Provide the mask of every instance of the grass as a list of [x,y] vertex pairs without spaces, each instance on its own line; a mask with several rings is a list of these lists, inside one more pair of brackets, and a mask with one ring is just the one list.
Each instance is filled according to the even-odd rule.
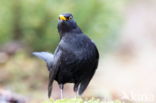
[[57,100],[49,99],[49,100],[42,103],[101,103],[99,99],[96,99],[84,100],[80,98],[69,98],[71,99],[67,98],[69,99],[65,98],[67,99],[61,99]]
[[67,98],[69,99],[65,98],[67,99],[62,99],[56,100],[50,99],[46,101],[42,102],[45,103],[122,103],[122,102],[118,100],[112,101],[110,101],[104,102],[98,99],[93,98],[88,100],[84,100],[80,98],[69,98],[71,99]]

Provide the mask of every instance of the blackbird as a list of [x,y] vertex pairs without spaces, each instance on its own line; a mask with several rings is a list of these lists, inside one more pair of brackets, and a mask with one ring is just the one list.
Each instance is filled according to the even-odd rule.
[[65,83],[74,83],[74,87],[73,90],[78,94],[76,95],[81,95],[87,87],[90,81],[95,73],[96,70],[98,65],[99,55],[98,51],[96,46],[90,38],[83,33],[74,20],[72,14],[68,13],[64,13],[64,14],[59,15],[58,22],[58,26],[57,26],[60,37],[60,41],[54,53],[55,54],[53,54],[46,52],[33,52],[33,54],[46,62],[49,72],[49,77],[48,92],[48,96],[50,99],[52,88],[52,86],[55,79],[58,83],[61,90],[61,97],[62,99],[62,94],[63,88]]

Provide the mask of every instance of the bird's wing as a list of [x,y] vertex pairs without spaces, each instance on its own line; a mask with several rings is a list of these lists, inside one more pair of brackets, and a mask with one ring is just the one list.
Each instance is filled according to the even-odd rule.
[[55,52],[54,55],[50,53],[46,52],[35,52],[31,53],[35,56],[36,56],[41,59],[45,61],[47,64],[49,72],[49,77],[48,92],[48,97],[52,96],[51,95],[52,88],[53,82],[55,78],[56,74],[58,70],[58,67],[60,63],[61,53],[63,52],[58,48],[60,47],[58,47]]
[[62,51],[57,48],[54,54],[53,60],[53,64],[49,72],[49,78],[48,91],[48,97],[50,98],[52,90],[53,84],[54,79],[55,80],[56,75],[59,68],[61,58],[62,52]]
[[90,66],[90,69],[93,68],[92,71],[93,72],[90,72],[88,76],[87,76],[81,81],[79,85],[80,85],[80,87],[78,91],[79,95],[81,95],[85,90],[89,84],[91,79],[92,79],[93,76],[96,70],[98,62],[98,60],[93,62],[96,62],[94,64]]
[[87,62],[85,64],[87,65],[85,69],[88,70],[86,69],[90,70],[90,72],[88,71],[84,71],[85,73],[85,77],[84,75],[85,79],[84,77],[81,82],[80,81],[79,86],[80,84],[79,89],[78,88],[78,85],[77,86],[76,84],[74,89],[76,90],[78,89],[78,90],[79,95],[81,95],[87,87],[95,72],[97,68],[98,64],[99,57],[99,53],[95,45],[93,45],[94,52],[93,50],[92,55],[93,57],[89,59],[85,59],[87,60],[83,62]]
[[48,97],[50,98],[52,90],[54,78],[54,72],[49,72],[49,77],[48,90]]

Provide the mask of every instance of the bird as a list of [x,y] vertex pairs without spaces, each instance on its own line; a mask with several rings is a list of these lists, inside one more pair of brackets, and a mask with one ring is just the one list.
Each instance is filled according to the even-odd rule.
[[76,94],[76,95],[81,96],[86,89],[95,73],[97,69],[98,65],[99,57],[99,53],[97,48],[95,44],[88,36],[84,34],[74,19],[73,15],[70,13],[63,13],[59,15],[57,29],[58,29],[58,33],[60,37],[60,40],[53,54],[48,52],[33,52],[32,54],[45,61],[46,62],[49,73],[48,93],[48,96],[50,99],[51,95],[54,81],[58,81],[57,82],[61,91],[61,94],[60,98],[63,98],[63,89],[65,84],[68,83],[74,83],[73,90]]

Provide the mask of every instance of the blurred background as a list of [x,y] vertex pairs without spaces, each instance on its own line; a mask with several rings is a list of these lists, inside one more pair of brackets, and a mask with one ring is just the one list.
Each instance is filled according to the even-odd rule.
[[[57,20],[59,14],[69,12],[73,14],[76,21],[83,31],[86,34],[95,42],[100,52],[100,62],[96,73],[89,86],[82,97],[88,98],[95,97],[108,102],[112,100],[120,100],[126,103],[156,103],[156,24],[156,0],[0,0],[0,103],[41,103],[49,98],[47,96],[48,72],[44,62],[31,55],[32,51],[44,51],[53,52],[55,49],[59,41],[59,36],[57,30]],[[68,98],[73,98],[75,95],[72,90],[72,84],[66,84],[64,91],[64,96]],[[60,97],[60,92],[57,83],[55,84],[52,97],[56,99]]]

